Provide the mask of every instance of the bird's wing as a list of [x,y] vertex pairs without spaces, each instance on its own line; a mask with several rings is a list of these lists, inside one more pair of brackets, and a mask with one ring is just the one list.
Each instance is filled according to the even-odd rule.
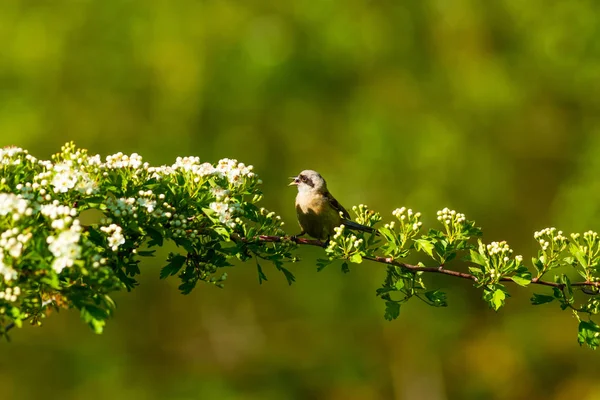
[[325,199],[329,202],[333,209],[335,209],[338,213],[340,212],[342,213],[342,217],[349,220],[350,216],[348,212],[328,191],[323,194]]

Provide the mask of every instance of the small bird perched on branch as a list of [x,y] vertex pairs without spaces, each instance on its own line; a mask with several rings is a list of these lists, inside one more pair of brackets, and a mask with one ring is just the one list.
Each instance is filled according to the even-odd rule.
[[344,224],[347,228],[373,233],[378,233],[375,229],[359,224],[350,220],[350,216],[346,209],[331,195],[327,188],[326,182],[318,172],[311,170],[304,170],[296,177],[292,177],[293,181],[289,185],[296,185],[298,189],[298,193],[296,197],[296,210],[299,224],[302,230],[298,237],[306,233],[312,237],[322,240],[327,240],[334,232],[334,228]]

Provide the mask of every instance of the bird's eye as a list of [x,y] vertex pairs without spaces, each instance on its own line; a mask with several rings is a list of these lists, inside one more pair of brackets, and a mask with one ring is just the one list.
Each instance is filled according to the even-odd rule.
[[306,176],[302,175],[301,174],[300,179],[302,182],[306,182],[307,180]]

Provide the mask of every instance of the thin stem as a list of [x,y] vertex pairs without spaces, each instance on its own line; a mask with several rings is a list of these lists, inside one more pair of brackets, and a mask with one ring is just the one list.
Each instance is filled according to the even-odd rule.
[[[374,262],[397,266],[416,272],[420,271],[424,272],[441,274],[469,280],[476,281],[476,277],[471,274],[447,269],[442,265],[435,267],[423,267],[400,262],[390,257],[374,256],[375,257],[364,256],[363,259],[369,260]],[[252,238],[237,238],[245,242],[250,242],[254,241],[263,242],[273,242],[292,241],[300,245],[306,245],[322,247],[326,247],[327,243],[319,240],[302,238],[291,236],[263,236],[265,235]],[[565,286],[564,284],[541,280],[538,276],[530,281],[533,284],[554,287],[561,289]],[[577,282],[571,283],[571,286],[580,286],[600,288],[600,282],[584,281],[586,282]],[[514,282],[512,278],[508,277],[503,277],[499,281],[510,282]]]
[[[15,323],[12,322],[10,323],[3,329],[5,331],[3,332],[4,334],[8,333],[8,331],[15,327]],[[7,338],[9,337],[7,336],[6,336]]]

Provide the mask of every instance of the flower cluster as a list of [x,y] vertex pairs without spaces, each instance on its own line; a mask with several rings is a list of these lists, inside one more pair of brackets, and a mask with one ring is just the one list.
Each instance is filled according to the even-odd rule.
[[[172,169],[175,170],[181,169],[180,170],[192,171],[196,169],[200,164],[200,158],[196,156],[187,156],[185,157],[177,157],[176,162],[172,165]],[[209,165],[209,163],[205,163]]]
[[345,235],[346,227],[343,225],[334,228],[334,236],[330,239],[325,251],[332,257],[338,257],[352,261],[350,262],[358,263],[362,262],[362,256],[364,255],[365,245],[364,240],[353,234]]
[[57,273],[61,273],[65,268],[72,267],[77,260],[81,258],[82,248],[80,241],[81,235],[81,228],[79,219],[76,218],[78,213],[77,209],[61,204],[58,199],[51,202],[53,203],[41,204],[37,207],[39,214],[45,218],[49,223],[50,233],[46,238],[49,252],[55,257],[51,265],[53,270]]
[[29,207],[29,202],[21,196],[10,193],[0,193],[0,216],[11,215],[12,220],[19,220],[23,216],[27,215],[31,215],[33,210]]
[[486,245],[479,241],[479,254],[484,257],[485,262],[479,264],[484,266],[487,273],[492,280],[497,281],[508,272],[515,271],[522,266],[523,258],[520,254],[512,258],[513,251],[507,243],[506,241],[492,242]]
[[467,239],[470,235],[468,231],[470,227],[468,222],[464,214],[455,211],[447,208],[437,211],[437,220],[443,224],[449,241],[451,243],[457,240]]
[[572,233],[571,237],[576,243],[581,243],[581,247],[584,252],[597,245],[600,240],[599,239],[598,233],[590,230],[583,233],[583,241],[580,240],[582,234],[576,233]]
[[81,234],[81,228],[79,222],[79,220],[75,219],[69,229],[62,231],[56,236],[48,236],[46,240],[48,244],[48,248],[55,258],[52,263],[52,267],[57,273],[61,273],[64,268],[71,267],[74,265],[75,261],[79,259],[81,255],[82,248],[79,243]]
[[51,228],[58,230],[62,230],[68,228],[74,220],[73,218],[77,215],[77,210],[73,208],[60,204],[58,200],[54,200],[51,204],[45,204],[40,206],[40,213],[51,221]]
[[14,287],[8,287],[3,290],[0,291],[0,300],[5,300],[9,302],[15,302],[20,295],[21,291],[20,287],[16,286]]
[[600,266],[600,238],[598,233],[590,230],[582,234],[576,233],[570,234],[573,245],[568,247],[568,249],[571,254],[578,263],[577,268],[584,277],[589,281],[593,279],[592,272]]
[[117,169],[128,168],[137,169],[141,167],[147,168],[150,166],[146,163],[142,163],[142,157],[136,153],[129,155],[124,154],[121,152],[115,153],[117,154],[107,156],[104,164],[101,166],[108,169]]
[[141,191],[138,192],[138,197],[118,198],[108,198],[106,201],[107,211],[110,216],[103,222],[111,224],[113,218],[120,220],[135,220],[139,218],[141,213],[151,219],[171,219],[176,209],[166,202],[158,203],[165,199],[165,195],[160,193],[157,197],[151,190]]
[[218,201],[222,201],[228,197],[230,193],[230,191],[221,187],[212,187],[210,190],[211,195]]
[[108,247],[114,252],[118,250],[119,246],[125,243],[125,238],[123,235],[121,227],[115,224],[110,225],[101,227],[100,230],[108,235]]
[[557,229],[553,227],[543,229],[534,233],[534,238],[540,245],[543,251],[550,249],[551,252],[559,252],[565,249],[568,242],[568,239],[564,236],[562,231],[557,231]]
[[[139,197],[134,200],[138,207],[144,208],[147,212],[151,214],[155,212],[157,207],[157,202],[156,197],[151,190],[145,191],[141,190],[137,193]],[[160,194],[158,197],[159,200],[163,200],[166,196],[164,194]],[[160,213],[161,217],[164,213]],[[172,208],[168,205],[167,203],[168,208]]]
[[[396,217],[400,222],[404,231],[407,226],[411,230],[417,232],[421,228],[422,224],[420,220],[421,216],[421,212],[415,212],[411,209],[407,209],[403,207],[395,209],[391,214]],[[386,225],[386,227],[393,228],[395,224],[393,220],[390,224]]]
[[[270,211],[263,207],[258,210],[258,214],[257,218],[262,227],[260,234],[267,235],[285,236],[286,234],[283,230],[284,223],[281,219],[281,217],[274,212]],[[257,233],[254,227],[248,224],[244,224],[241,218],[236,217],[235,221],[243,230],[245,236],[253,236]],[[295,245],[295,243],[287,239],[288,245]]]
[[[335,233],[332,239],[328,245],[328,250],[334,251],[335,247],[341,245],[345,251],[350,252],[353,250],[361,250],[361,246],[365,241],[361,238],[357,238],[357,235],[352,234],[346,237],[343,236],[345,226],[342,226],[334,228]],[[341,243],[336,243],[337,240]],[[341,242],[339,238],[342,238]]]
[[335,234],[334,232],[333,239],[334,241],[339,239],[342,236],[345,229],[345,225],[340,225],[342,226],[336,227],[334,229]]
[[245,178],[254,178],[255,174],[252,171],[254,166],[241,163],[234,159],[222,159],[214,166],[208,162],[200,163],[199,157],[178,157],[172,166],[151,167],[148,169],[156,179],[166,175],[171,175],[177,171],[183,171],[189,173],[192,177],[192,182],[197,184],[203,182],[205,177],[215,176],[222,179],[226,179],[231,185],[238,186],[243,183]]
[[215,167],[215,171],[228,179],[229,182],[234,185],[240,185],[246,177],[250,178],[254,177],[253,169],[252,165],[247,166],[243,163],[238,163],[238,160],[225,158],[220,160]]
[[10,146],[8,147],[0,148],[0,165],[18,165],[22,163],[24,159],[30,162],[36,162],[36,158],[28,154],[27,150],[14,146]]
[[511,247],[505,242],[507,241],[503,241],[499,242],[491,242],[493,243],[487,245],[486,247],[488,254],[492,256],[495,255],[499,255],[505,257],[503,258],[508,258],[509,255],[513,253],[513,250],[509,248]]
[[[0,282],[0,287],[2,282],[8,282],[14,280],[18,277],[18,272],[14,268],[20,258],[24,252],[27,244],[32,238],[31,230],[28,228],[16,226],[7,229],[0,234],[0,276],[3,278]],[[0,217],[7,217],[13,223],[22,220],[24,216],[28,216],[32,215],[33,211],[29,201],[22,198],[21,196],[10,193],[0,193]],[[0,219],[0,227],[9,227],[4,225]]]
[[76,149],[73,143],[69,143],[62,147],[62,153],[53,156],[54,163],[43,161],[38,162],[45,167],[43,171],[33,178],[34,185],[39,185],[39,187],[31,187],[36,190],[40,187],[45,190],[49,181],[53,194],[61,194],[68,193],[74,190],[78,192],[89,196],[98,192],[98,186],[96,180],[89,174],[98,172],[96,167],[101,164],[99,155],[91,157],[87,155],[87,151]]
[[4,282],[8,282],[14,280],[18,277],[18,274],[16,270],[12,268],[11,264],[6,264],[5,261],[5,257],[4,250],[0,248],[0,274],[3,278]]
[[54,187],[54,193],[65,193],[74,188],[78,181],[78,173],[71,168],[71,166],[65,163],[60,163],[54,165],[55,174],[50,184]]
[[24,233],[20,232],[19,228],[15,227],[16,228],[9,229],[0,234],[0,247],[2,251],[7,252],[10,257],[15,258],[19,258],[23,251],[25,244],[30,240],[32,236],[32,232]]
[[377,222],[381,221],[381,217],[379,213],[376,213],[368,208],[365,204],[361,204],[358,206],[353,206],[352,209],[356,216],[356,222],[363,225],[370,227],[374,226]]
[[275,220],[278,227],[280,227],[284,225],[284,221],[281,221],[281,216],[277,215],[275,212],[269,211],[265,208],[261,207],[259,211],[261,215],[265,216],[267,219],[271,220]]
[[451,210],[445,207],[444,209],[437,211],[437,217],[438,221],[440,221],[445,225],[449,226],[453,224],[460,224],[466,221],[465,215],[461,213],[457,213],[455,210]]
[[212,202],[209,206],[211,210],[213,210],[218,218],[219,222],[231,228],[236,228],[236,222],[235,217],[241,213],[241,209],[238,203],[230,203],[229,198],[225,197],[223,201],[217,202]]
[[392,215],[398,219],[399,227],[396,226],[396,220],[385,224],[384,227],[379,229],[380,234],[388,241],[384,245],[384,253],[394,258],[402,258],[408,256],[409,248],[408,243],[417,235],[420,230],[422,225],[420,212],[413,212],[413,210],[402,207],[393,210]]
[[[125,287],[132,289],[136,283],[138,257],[151,256],[153,251],[139,249],[141,245],[156,246],[172,239],[183,251],[194,253],[195,258],[185,258],[202,270],[202,274],[180,274],[182,291],[190,291],[198,280],[210,281],[217,268],[228,266],[231,257],[247,257],[220,246],[221,241],[232,241],[232,233],[258,235],[273,234],[284,236],[281,217],[253,205],[263,196],[258,187],[262,183],[251,166],[232,159],[223,159],[215,164],[200,161],[198,157],[178,157],[173,164],[152,167],[138,154],[119,153],[103,157],[93,155],[69,142],[50,160],[38,160],[19,148],[0,148],[0,291],[0,309],[8,311],[0,316],[0,326],[26,318],[40,317],[48,303],[38,301],[45,297],[62,297],[67,307],[81,307],[71,301],[71,293],[103,294],[94,300],[94,304],[107,312],[91,314],[82,308],[82,318],[97,330],[101,328],[101,320],[110,314],[110,299],[103,295]],[[283,270],[280,263],[293,260],[290,250],[296,243],[272,243],[267,249],[255,250],[277,263],[277,268]],[[19,304],[7,304],[20,293]],[[44,276],[44,286],[35,281]]]

